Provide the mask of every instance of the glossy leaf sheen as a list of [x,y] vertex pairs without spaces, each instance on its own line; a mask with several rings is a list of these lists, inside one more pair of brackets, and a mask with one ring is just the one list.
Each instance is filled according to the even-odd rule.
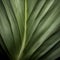
[[2,55],[4,50],[4,54],[6,54],[9,58],[11,60],[50,60],[48,59],[54,60],[59,57],[60,57],[60,0],[0,0],[0,52]]

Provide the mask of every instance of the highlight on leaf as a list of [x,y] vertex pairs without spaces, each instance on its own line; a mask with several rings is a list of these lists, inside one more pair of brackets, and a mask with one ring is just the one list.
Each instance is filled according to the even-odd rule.
[[3,59],[10,60],[51,60],[49,59],[53,60],[58,59],[59,56],[60,58],[60,0],[0,0],[0,53],[1,57],[0,59],[5,60]]

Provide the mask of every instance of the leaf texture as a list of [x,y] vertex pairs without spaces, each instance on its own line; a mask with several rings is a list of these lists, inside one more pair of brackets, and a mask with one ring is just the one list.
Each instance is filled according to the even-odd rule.
[[0,0],[0,53],[3,54],[3,53],[7,55],[7,58],[8,56],[10,60],[51,60],[49,59],[54,60],[59,57],[60,57],[60,0]]

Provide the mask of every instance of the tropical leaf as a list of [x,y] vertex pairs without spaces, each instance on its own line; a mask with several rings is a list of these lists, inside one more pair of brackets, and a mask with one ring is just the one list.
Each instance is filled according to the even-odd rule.
[[60,57],[60,0],[0,0],[0,54],[4,57],[5,57],[9,60],[9,59],[12,60],[51,60],[49,59],[54,60],[59,57]]

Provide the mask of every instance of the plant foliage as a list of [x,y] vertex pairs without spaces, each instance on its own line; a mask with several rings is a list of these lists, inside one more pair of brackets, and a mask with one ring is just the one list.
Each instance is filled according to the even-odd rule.
[[10,60],[51,60],[49,59],[54,60],[60,56],[60,0],[0,0],[0,53],[1,55],[6,57],[8,59],[6,56],[8,56]]

